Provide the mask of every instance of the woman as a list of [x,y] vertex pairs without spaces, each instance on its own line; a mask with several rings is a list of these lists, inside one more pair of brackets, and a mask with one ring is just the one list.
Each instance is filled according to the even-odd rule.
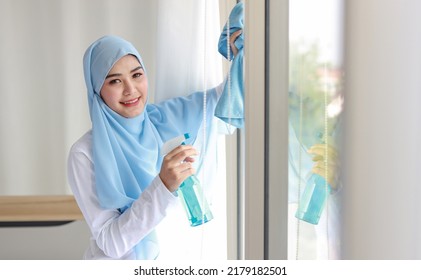
[[[92,233],[89,246],[84,256],[85,259],[156,259],[159,253],[159,248],[154,229],[179,199],[173,194],[182,182],[189,176],[195,173],[192,163],[197,151],[190,145],[179,146],[163,158],[159,155],[161,147],[165,141],[188,132],[195,139],[203,117],[203,92],[195,93],[187,97],[174,98],[155,105],[148,103],[148,82],[145,68],[140,55],[133,45],[121,38],[113,36],[105,36],[94,42],[85,53],[83,62],[92,128],[72,146],[68,160],[68,171],[69,183],[79,206]],[[207,118],[211,118],[223,86],[207,91]],[[236,31],[230,39],[230,44],[234,55],[238,52],[233,42],[241,33]]]

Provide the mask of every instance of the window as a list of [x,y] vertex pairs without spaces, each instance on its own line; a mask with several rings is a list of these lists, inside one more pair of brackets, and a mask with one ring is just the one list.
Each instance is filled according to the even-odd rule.
[[[343,101],[342,83],[343,77],[342,62],[342,54],[343,0],[328,0],[318,1],[298,0],[289,2],[289,94],[288,98],[289,110],[288,120],[289,124],[289,224],[289,248],[288,259],[327,259],[339,257],[339,231],[338,194],[337,169],[338,142],[340,133],[340,118]],[[303,194],[307,184],[311,183],[312,168],[316,162],[321,165],[323,175],[329,177],[328,182],[333,188],[332,193],[327,195],[326,205],[322,207],[320,220],[316,219],[308,222],[296,218],[295,214],[299,206],[303,207],[305,202]],[[321,144],[318,156],[307,151],[315,144]]]
[[[245,147],[245,199],[246,203],[245,224],[245,242],[246,258],[285,259],[299,259],[334,258],[327,249],[326,240],[333,241],[332,236],[326,233],[327,238],[317,238],[327,227],[307,225],[302,221],[297,228],[295,214],[300,194],[304,189],[309,166],[306,172],[300,163],[300,153],[308,157],[305,146],[323,140],[323,135],[328,134],[333,138],[339,135],[339,115],[342,102],[342,12],[343,0],[317,1],[273,1],[269,0],[264,3],[247,2],[246,17],[246,108],[247,117]],[[290,147],[293,138],[299,148],[297,152]],[[297,190],[298,181],[303,181],[301,189]],[[295,181],[291,171],[297,171]],[[329,138],[327,143],[334,144],[333,140]],[[306,160],[311,167],[311,157]],[[331,212],[333,203],[328,203]],[[317,227],[321,232],[317,236]],[[294,160],[287,160],[292,155]],[[298,134],[293,130],[298,128]]]

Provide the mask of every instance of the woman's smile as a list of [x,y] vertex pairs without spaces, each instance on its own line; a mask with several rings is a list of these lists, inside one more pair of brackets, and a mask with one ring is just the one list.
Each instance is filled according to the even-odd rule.
[[140,97],[126,101],[119,102],[123,105],[128,107],[137,106],[139,102],[140,98]]

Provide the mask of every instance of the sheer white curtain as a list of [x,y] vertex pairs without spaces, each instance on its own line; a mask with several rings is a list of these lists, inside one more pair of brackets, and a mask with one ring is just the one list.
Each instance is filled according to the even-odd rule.
[[[155,101],[160,101],[171,97],[185,95],[217,86],[223,80],[222,71],[222,56],[218,53],[217,44],[221,30],[218,0],[184,0],[181,6],[180,1],[160,0],[158,4],[156,73],[156,88]],[[225,182],[224,165],[225,159],[217,160],[221,157],[225,157],[223,145],[209,145],[205,148],[200,140],[195,145],[204,156],[201,160],[203,165],[199,168],[198,177],[210,203],[215,218],[211,222],[192,229],[187,222],[186,216],[181,206],[164,221],[158,228],[161,245],[161,259],[170,259],[175,257],[179,259],[227,259],[226,245]],[[213,142],[218,138],[216,130],[212,130],[210,136]],[[177,240],[172,237],[168,232],[177,233]],[[198,135],[204,135],[202,130]]]

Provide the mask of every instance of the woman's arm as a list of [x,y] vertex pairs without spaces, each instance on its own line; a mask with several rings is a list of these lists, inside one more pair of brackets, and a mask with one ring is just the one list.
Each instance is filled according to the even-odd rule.
[[[204,100],[205,93],[201,91],[185,96],[172,98],[156,104],[150,104],[147,108],[149,117],[160,134],[161,137],[164,142],[172,138],[186,133],[190,134],[192,139],[195,139],[198,131],[202,123],[203,118]],[[221,85],[206,91],[206,102],[207,120],[209,121],[213,117],[215,108],[219,97],[222,91]]]
[[97,194],[95,188],[95,179],[93,163],[89,154],[72,147],[68,161],[68,172],[69,182],[77,202],[82,212],[96,242],[98,247],[109,257],[118,259],[125,255],[155,228],[158,224],[166,215],[169,210],[178,200],[164,185],[158,175],[150,185],[132,205],[122,214],[116,209],[105,209],[100,206]]

